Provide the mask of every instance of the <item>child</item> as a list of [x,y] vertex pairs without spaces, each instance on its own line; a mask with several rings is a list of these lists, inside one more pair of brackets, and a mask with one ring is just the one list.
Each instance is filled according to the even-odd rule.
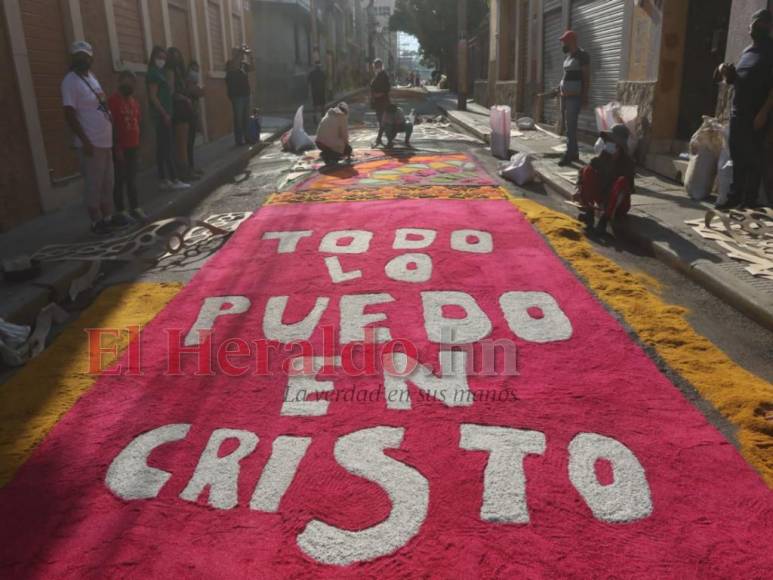
[[[109,98],[108,104],[111,112],[116,134],[114,150],[115,183],[113,192],[116,211],[111,220],[113,226],[128,226],[132,220],[144,221],[147,217],[139,207],[136,181],[139,154],[141,113],[139,103],[133,95],[136,85],[136,77],[132,71],[122,71],[119,76],[118,91]],[[125,188],[128,199],[129,216],[125,210],[124,195]]]
[[258,108],[254,108],[251,116],[249,117],[247,125],[247,139],[250,144],[256,144],[260,142],[261,136],[261,128],[260,111]]
[[405,142],[406,146],[410,147],[410,139],[413,128],[413,124],[411,120],[406,118],[402,110],[394,104],[389,104],[383,116],[383,123],[384,131],[387,137],[387,148],[392,148],[394,140],[398,133],[405,132]]

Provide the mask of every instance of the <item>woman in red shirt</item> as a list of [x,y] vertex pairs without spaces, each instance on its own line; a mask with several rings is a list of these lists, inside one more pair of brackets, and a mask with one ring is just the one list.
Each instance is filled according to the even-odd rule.
[[[132,219],[142,222],[147,217],[139,207],[136,180],[138,169],[141,112],[139,103],[133,95],[136,84],[136,76],[130,71],[120,72],[118,91],[111,96],[108,101],[115,129],[116,141],[114,148],[115,183],[114,192],[114,201],[116,209],[111,222],[118,227],[128,225]],[[128,198],[128,215],[124,201],[124,189]]]

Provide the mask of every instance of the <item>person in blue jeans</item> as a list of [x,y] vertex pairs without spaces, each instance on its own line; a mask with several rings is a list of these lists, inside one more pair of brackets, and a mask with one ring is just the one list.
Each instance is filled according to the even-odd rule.
[[576,33],[568,29],[560,38],[563,52],[567,55],[563,65],[563,76],[559,87],[567,139],[567,149],[565,154],[559,162],[559,166],[566,166],[579,160],[579,153],[577,133],[579,116],[582,108],[588,106],[590,90],[590,57],[586,51],[579,47]]
[[235,47],[232,52],[232,57],[228,62],[226,68],[226,82],[228,96],[232,104],[235,142],[239,146],[247,144],[247,139],[251,90],[248,75],[252,69],[251,52],[247,46]]

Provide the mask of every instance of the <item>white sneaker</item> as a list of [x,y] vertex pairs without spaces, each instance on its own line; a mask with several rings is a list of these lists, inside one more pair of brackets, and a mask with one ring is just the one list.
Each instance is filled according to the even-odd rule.
[[190,188],[192,186],[188,183],[184,182],[180,180],[175,180],[172,184],[172,189],[175,190],[181,190]]
[[159,184],[159,190],[164,191],[168,191],[172,190],[174,186],[173,182],[167,179],[163,179]]

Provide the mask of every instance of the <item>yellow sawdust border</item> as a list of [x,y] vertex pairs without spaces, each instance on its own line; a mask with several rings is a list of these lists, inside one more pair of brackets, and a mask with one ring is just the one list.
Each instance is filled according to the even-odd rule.
[[[49,348],[0,387],[0,486],[5,485],[36,447],[56,424],[95,383],[97,376],[88,372],[89,358],[87,328],[115,328],[124,329],[131,325],[145,325],[156,316],[183,287],[178,283],[134,283],[114,286],[106,289],[80,317],[66,327]],[[104,337],[101,345],[106,348],[116,344],[119,354],[128,346],[128,331],[115,338]],[[102,359],[103,368],[111,364],[118,357],[106,354]]]
[[747,461],[757,469],[768,486],[773,488],[773,423],[765,415],[773,406],[773,386],[738,365],[710,341],[695,331],[686,318],[687,309],[664,302],[660,296],[659,284],[653,278],[628,272],[611,260],[595,252],[583,232],[580,222],[531,200],[511,197],[510,200],[547,239],[557,254],[569,263],[592,291],[605,303],[620,314],[643,343],[653,348],[665,363],[693,386],[699,394],[736,427],[741,452]]

